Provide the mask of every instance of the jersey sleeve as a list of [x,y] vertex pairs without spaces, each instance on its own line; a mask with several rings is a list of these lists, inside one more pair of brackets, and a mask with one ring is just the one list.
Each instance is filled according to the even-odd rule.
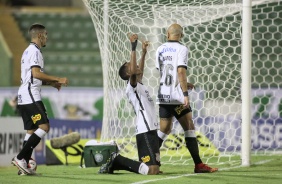
[[178,67],[185,67],[187,70],[188,60],[188,49],[187,47],[183,47],[179,53],[178,60]]
[[31,52],[30,61],[30,65],[31,69],[33,67],[38,67],[42,68],[43,64],[42,53],[41,55],[40,51],[37,50],[35,51],[32,53]]

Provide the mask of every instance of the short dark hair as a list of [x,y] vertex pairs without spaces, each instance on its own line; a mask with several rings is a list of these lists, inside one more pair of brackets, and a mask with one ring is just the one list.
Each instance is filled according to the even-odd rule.
[[39,23],[34,23],[36,24],[32,24],[29,29],[28,32],[30,36],[32,36],[32,32],[35,31],[41,31],[46,29],[45,26]]
[[125,62],[119,69],[119,75],[121,78],[121,79],[125,80],[129,80],[129,77],[126,73],[127,65],[126,67],[127,62]]

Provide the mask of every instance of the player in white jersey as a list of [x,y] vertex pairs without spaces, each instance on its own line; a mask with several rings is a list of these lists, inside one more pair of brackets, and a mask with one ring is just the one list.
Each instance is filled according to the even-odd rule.
[[44,105],[41,99],[41,93],[40,95],[42,85],[50,85],[59,90],[61,89],[61,85],[67,85],[69,79],[65,78],[61,78],[45,74],[44,71],[44,62],[43,57],[41,53],[41,48],[46,46],[47,39],[47,32],[44,26],[40,24],[33,24],[29,29],[29,33],[31,37],[31,43],[23,53],[21,60],[21,85],[18,91],[18,107],[23,120],[24,125],[24,129],[27,131],[24,140],[23,147],[19,154],[12,159],[12,164],[18,167],[19,171],[23,174],[34,174],[32,170],[28,168],[29,159],[31,158],[32,153],[33,149],[37,146],[40,141],[48,132],[50,127],[49,122]]
[[163,142],[171,131],[172,124],[172,120],[173,116],[178,120],[182,127],[184,131],[186,146],[190,153],[192,157],[195,164],[194,172],[197,173],[210,172],[214,172],[218,170],[217,168],[212,168],[207,165],[203,163],[199,155],[199,150],[197,141],[195,133],[195,129],[194,124],[192,118],[192,110],[189,103],[187,79],[186,75],[188,59],[188,48],[180,43],[180,41],[183,36],[183,28],[178,24],[172,24],[167,31],[167,37],[168,41],[160,46],[158,48],[156,52],[156,67],[160,73],[159,87],[157,99],[157,104],[159,104],[160,130],[158,131],[159,141],[159,145],[161,146]]
[[137,66],[136,57],[136,49],[138,38],[139,37],[135,34],[130,35],[130,39],[132,47],[131,56],[130,62],[126,62],[120,67],[119,72],[120,77],[128,82],[127,86],[126,91],[127,96],[134,109],[136,116],[136,138],[139,160],[141,162],[134,161],[114,153],[114,157],[111,157],[108,163],[101,167],[100,171],[103,173],[113,173],[114,170],[121,170],[121,169],[143,174],[159,174],[160,156],[159,149],[159,145],[157,133],[158,126],[159,124],[157,120],[153,101],[146,86],[142,84],[142,80],[144,65],[145,57],[147,50],[148,42],[142,42],[142,56],[140,61],[139,66]]

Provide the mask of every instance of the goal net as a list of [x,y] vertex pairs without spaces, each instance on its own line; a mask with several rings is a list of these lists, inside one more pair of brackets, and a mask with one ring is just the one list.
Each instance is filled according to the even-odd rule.
[[[190,98],[201,156],[205,162],[240,162],[241,138],[241,43],[242,0],[236,0],[139,0],[84,0],[85,5],[92,19],[97,35],[102,59],[104,92],[104,113],[101,140],[115,140],[118,144],[123,155],[133,158],[137,158],[135,135],[134,112],[125,95],[126,83],[118,77],[118,69],[125,62],[130,60],[130,44],[126,33],[137,33],[139,37],[151,43],[146,57],[143,81],[148,87],[155,100],[158,88],[158,73],[155,67],[155,52],[158,46],[166,41],[166,28],[173,23],[179,23],[184,29],[185,35],[181,42],[189,48],[189,53],[187,77],[189,82],[195,85],[197,89],[190,92]],[[262,1],[253,1],[252,7],[253,15],[252,40],[253,50],[252,86],[253,107],[252,130],[252,152],[257,153],[281,150],[281,133],[282,125],[278,123],[282,107],[271,112],[266,112],[274,98],[279,92],[281,85],[281,24],[281,1]],[[161,147],[161,157],[169,163],[193,164],[186,148],[182,130],[177,121],[174,121],[172,132]],[[137,48],[137,59],[140,58],[141,44]],[[277,132],[278,136],[272,135],[273,131]],[[268,98],[267,103],[264,98]],[[156,112],[158,108],[156,104]]]

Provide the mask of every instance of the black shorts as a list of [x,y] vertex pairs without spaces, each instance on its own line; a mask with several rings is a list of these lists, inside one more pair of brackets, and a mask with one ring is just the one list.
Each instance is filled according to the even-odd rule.
[[136,135],[136,140],[138,152],[139,160],[149,166],[152,165],[160,165],[160,156],[159,145],[159,141],[157,133],[157,130],[152,130],[154,131],[151,131],[139,134]]
[[159,104],[159,117],[162,118],[171,118],[173,116],[177,119],[178,119],[184,115],[190,113],[188,112],[192,112],[192,110],[190,104],[188,108],[184,108],[184,106],[182,105],[171,105],[163,104]]
[[37,102],[30,104],[22,105],[18,105],[19,110],[21,114],[24,124],[24,129],[26,130],[30,130],[37,129],[38,127],[38,125],[43,124],[49,123],[49,120],[47,116],[46,110],[42,101],[37,101]]

